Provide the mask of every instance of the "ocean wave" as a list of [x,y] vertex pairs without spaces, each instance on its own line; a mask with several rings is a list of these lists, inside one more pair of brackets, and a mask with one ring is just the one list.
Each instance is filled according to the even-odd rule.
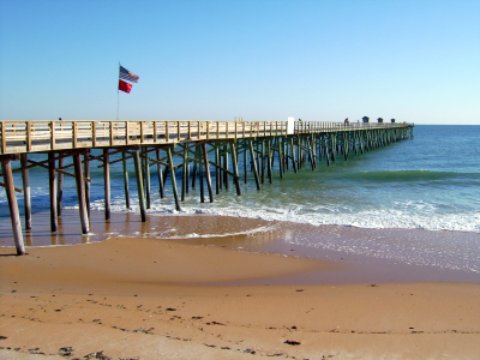
[[218,233],[199,234],[194,232],[185,234],[176,234],[171,232],[171,231],[158,234],[163,239],[169,240],[192,239],[208,239],[223,238],[241,236],[249,236],[254,235],[260,233],[265,233],[273,231],[276,227],[275,225],[263,226],[236,232]]
[[[183,204],[180,212],[175,210],[172,202],[153,202],[151,208],[147,212],[152,215],[196,215],[231,216],[264,220],[269,221],[281,221],[317,225],[336,225],[353,226],[362,228],[381,229],[393,228],[404,229],[422,229],[436,231],[444,230],[480,233],[480,211],[442,213],[433,204],[422,201],[407,200],[403,203],[395,203],[395,208],[381,208],[358,210],[348,207],[343,208],[326,204],[308,208],[300,206],[278,207],[259,206],[254,210],[247,205],[238,203],[230,205],[217,203],[211,204]],[[126,210],[123,202],[119,198],[110,206],[113,212],[139,212],[139,204],[133,200],[130,210]],[[104,209],[103,201],[92,202],[92,208],[100,211]],[[216,237],[216,234],[206,234],[205,237]],[[240,235],[231,233],[224,236]],[[192,237],[204,235],[191,234]],[[78,206],[71,206],[68,208],[78,208]]]
[[261,219],[269,221],[285,221],[315,225],[337,225],[352,226],[364,228],[381,229],[395,228],[404,229],[423,229],[435,231],[441,230],[471,232],[480,233],[480,213],[460,214],[437,214],[432,216],[431,214],[416,214],[414,215],[394,210],[367,210],[356,213],[306,213],[290,212],[281,215],[264,209],[253,212],[248,212],[237,209],[204,209],[203,214],[234,216],[238,216]]
[[480,173],[468,173],[445,171],[419,170],[386,170],[384,171],[373,171],[359,172],[347,175],[347,178],[353,180],[379,182],[428,182],[433,181],[454,179],[463,180],[478,180],[480,177]]

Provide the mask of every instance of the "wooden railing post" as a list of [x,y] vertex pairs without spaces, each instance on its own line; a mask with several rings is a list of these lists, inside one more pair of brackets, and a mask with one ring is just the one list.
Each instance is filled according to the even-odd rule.
[[91,122],[92,134],[92,146],[95,147],[96,147],[97,140],[96,137],[96,122],[94,121]]
[[153,138],[155,144],[157,141],[157,121],[153,121]]
[[50,121],[49,125],[50,129],[50,149],[53,150],[55,149],[56,136],[55,131],[55,123],[54,121]]
[[78,122],[74,121],[72,123],[72,136],[73,148],[77,148],[77,134],[78,130],[77,127],[77,123]]
[[114,123],[115,122],[111,121],[109,123],[109,132],[110,146],[113,146],[114,142]]
[[27,151],[31,151],[32,141],[31,127],[31,123],[32,122],[28,121],[26,123],[26,132],[27,130],[26,137],[26,149]]

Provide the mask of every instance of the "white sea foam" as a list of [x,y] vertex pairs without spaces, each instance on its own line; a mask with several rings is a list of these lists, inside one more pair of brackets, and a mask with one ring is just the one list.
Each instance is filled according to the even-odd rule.
[[269,226],[263,226],[236,232],[222,233],[217,233],[199,234],[194,232],[186,234],[176,234],[168,235],[170,234],[161,233],[162,238],[174,240],[179,239],[191,239],[214,238],[223,238],[235,236],[249,236],[254,235],[260,233],[264,233],[272,231],[277,227],[274,225]]
[[[382,229],[389,228],[412,229],[423,229],[436,231],[443,230],[473,232],[480,233],[480,213],[433,214],[429,212],[424,214],[420,213],[406,213],[402,211],[391,209],[387,209],[365,210],[357,212],[350,211],[346,212],[338,209],[325,209],[321,212],[305,212],[304,209],[292,209],[281,211],[262,208],[252,211],[248,209],[224,207],[225,208],[210,207],[212,208],[203,208],[200,212],[204,214],[233,216],[240,217],[254,218],[272,221],[286,221],[316,225],[339,225],[352,226],[364,228],[375,228]],[[188,214],[192,210],[186,207],[184,211]]]
[[[404,229],[422,229],[436,231],[442,230],[480,233],[480,212],[464,213],[460,212],[454,213],[440,213],[433,204],[429,203],[408,201],[404,203],[397,203],[393,209],[381,208],[356,211],[348,206],[340,207],[329,204],[305,207],[292,205],[285,207],[275,207],[259,206],[254,210],[246,205],[235,203],[230,205],[217,203],[205,205],[197,203],[184,203],[180,212],[175,211],[173,203],[168,202],[154,202],[149,210],[150,214],[201,214],[240,217],[259,219],[270,221],[285,221],[315,225],[336,225],[353,226],[362,228],[381,229],[395,228]],[[129,211],[134,212],[139,212],[138,202],[133,201],[130,210],[126,210],[122,199],[116,199],[111,204],[112,211],[119,212]],[[105,205],[102,200],[91,203],[92,209],[103,210]],[[71,209],[77,206],[70,206]]]
[[381,233],[356,233],[355,237],[344,236],[337,236],[333,233],[328,233],[310,237],[291,236],[284,239],[288,244],[328,250],[383,259],[405,264],[410,264],[476,273],[480,273],[480,245],[478,238],[462,236],[460,240],[447,237],[428,236],[419,238],[413,234],[406,233],[400,238],[387,236]]
[[[392,208],[381,207],[357,210],[353,205],[311,202],[305,205],[291,203],[282,205],[273,201],[267,205],[259,201],[255,203],[248,199],[240,201],[236,198],[222,197],[212,204],[202,204],[196,199],[188,199],[182,206],[182,211],[176,212],[172,199],[154,199],[149,214],[153,216],[165,214],[189,215],[194,214],[220,215],[316,225],[340,225],[364,228],[391,229],[411,229],[444,230],[480,233],[480,211],[472,212],[445,212],[443,207],[431,202],[409,200],[393,202]],[[451,237],[441,241],[437,239],[405,239],[395,242],[383,237],[381,231],[373,238],[350,238],[330,233],[328,237],[305,238],[290,234],[288,230],[283,235],[283,239],[286,243],[374,257],[403,263],[466,271],[472,273],[480,273],[480,245],[477,238],[462,239],[461,244]],[[146,233],[138,233],[133,235],[162,239],[183,239],[226,238],[232,236],[250,236],[275,230],[276,224],[236,232],[203,234],[196,232],[182,234],[176,229],[152,228]],[[123,197],[114,197],[111,206],[113,212],[139,212],[138,202],[132,197],[130,210],[126,210]],[[91,202],[92,209],[103,211],[104,207],[103,199]],[[118,237],[122,234],[110,234]],[[69,208],[78,208],[70,205]]]

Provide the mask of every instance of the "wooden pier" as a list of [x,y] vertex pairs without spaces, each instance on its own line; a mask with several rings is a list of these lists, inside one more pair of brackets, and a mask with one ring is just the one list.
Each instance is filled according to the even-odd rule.
[[[63,176],[71,176],[75,178],[80,218],[80,226],[82,234],[88,234],[90,230],[90,166],[94,162],[103,168],[105,212],[105,221],[110,219],[111,178],[110,165],[117,163],[122,163],[126,207],[130,208],[129,162],[133,161],[141,218],[144,222],[151,203],[151,175],[157,175],[161,199],[166,195],[165,188],[169,176],[176,210],[180,211],[182,203],[192,187],[199,186],[201,202],[214,202],[214,195],[233,186],[237,195],[241,195],[241,183],[248,180],[251,173],[258,191],[265,182],[272,183],[275,171],[281,179],[286,171],[299,172],[305,165],[314,171],[322,160],[328,165],[340,156],[347,160],[349,156],[363,153],[411,137],[413,133],[413,125],[405,123],[345,123],[289,121],[0,121],[0,153],[3,181],[8,201],[12,226],[13,237],[18,255],[25,254],[21,216],[17,201],[16,192],[24,193],[24,229],[29,232],[32,228],[31,195],[28,169],[39,167],[46,169],[48,174],[51,232],[57,231],[58,219],[62,212]],[[15,187],[13,174],[16,170],[21,172],[22,188]]]

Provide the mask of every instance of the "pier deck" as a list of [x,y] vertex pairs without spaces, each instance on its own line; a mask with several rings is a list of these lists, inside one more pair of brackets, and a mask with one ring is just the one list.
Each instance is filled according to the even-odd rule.
[[149,120],[145,121],[0,121],[0,155],[73,149],[141,145],[172,144],[192,141],[221,140],[281,136],[310,133],[315,134],[324,133],[407,128],[412,125],[404,123],[354,123],[347,125],[343,123],[325,122],[309,122],[295,121],[294,133],[287,133],[287,121],[176,121]]

